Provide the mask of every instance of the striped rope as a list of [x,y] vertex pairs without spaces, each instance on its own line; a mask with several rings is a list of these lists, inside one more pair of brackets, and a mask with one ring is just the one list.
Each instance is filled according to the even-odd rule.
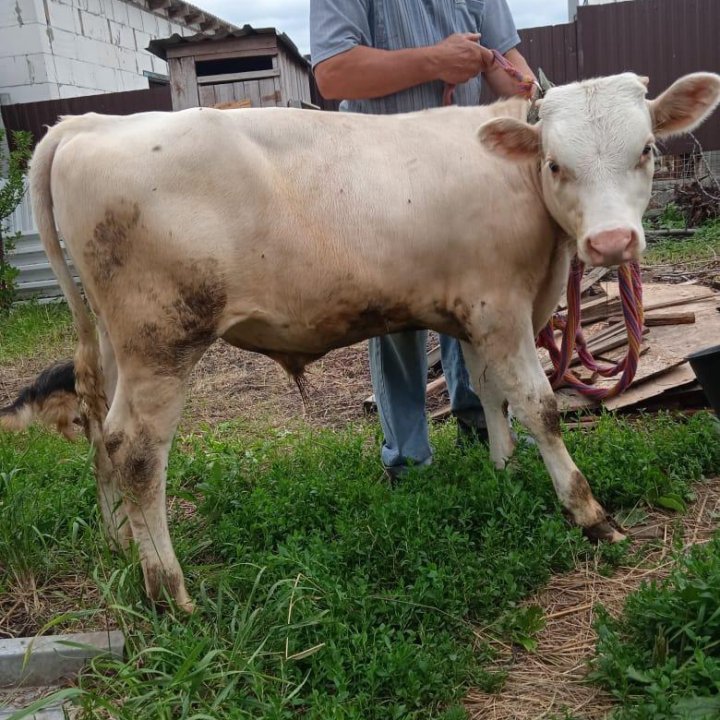
[[[538,335],[537,346],[546,349],[549,353],[554,369],[549,379],[553,389],[563,386],[570,386],[586,396],[597,399],[609,399],[621,393],[632,383],[637,370],[644,327],[644,317],[642,299],[642,287],[639,264],[635,261],[619,266],[619,284],[623,313],[628,339],[628,351],[623,359],[612,365],[599,365],[589,351],[581,329],[580,286],[585,266],[576,256],[573,261],[567,287],[567,315],[556,314]],[[603,377],[611,377],[621,374],[616,384],[608,388],[599,388],[580,380],[569,368],[575,349],[582,364],[594,373]],[[562,341],[559,349],[554,336],[556,330],[562,331]]]

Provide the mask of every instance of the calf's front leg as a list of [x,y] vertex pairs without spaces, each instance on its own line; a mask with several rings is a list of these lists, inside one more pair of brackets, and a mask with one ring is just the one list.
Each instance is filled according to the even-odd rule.
[[[469,328],[475,353],[469,353],[469,368],[478,387],[492,388],[491,397],[507,399],[516,417],[535,438],[559,499],[575,523],[583,528],[589,537],[614,542],[622,541],[625,537],[613,527],[605,511],[594,497],[586,479],[570,457],[561,435],[559,414],[556,399],[536,352],[531,322],[531,312],[527,313],[525,322],[517,317],[510,319],[502,311],[494,314],[487,308],[483,313],[481,324]],[[498,440],[496,454],[502,455],[506,449],[504,433],[496,421]],[[496,462],[502,458],[492,458]]]
[[471,344],[462,343],[463,356],[471,378],[471,382],[481,401],[488,430],[490,457],[496,468],[503,469],[514,451],[515,443],[512,437],[507,412],[507,404],[506,399],[490,379],[486,373],[475,349]]

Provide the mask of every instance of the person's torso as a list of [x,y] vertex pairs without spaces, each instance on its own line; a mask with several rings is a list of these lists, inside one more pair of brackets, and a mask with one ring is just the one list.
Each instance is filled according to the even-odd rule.
[[[454,33],[481,33],[486,0],[369,0],[369,18],[373,47],[386,50],[397,50],[434,45]],[[342,108],[355,112],[383,114],[414,111],[442,105],[443,82],[437,81],[416,86],[383,98],[345,101]],[[479,76],[455,88],[454,102],[459,105],[477,105],[480,99],[481,81]]]

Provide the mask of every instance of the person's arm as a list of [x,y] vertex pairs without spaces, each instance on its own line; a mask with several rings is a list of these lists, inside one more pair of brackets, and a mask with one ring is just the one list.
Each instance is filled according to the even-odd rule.
[[452,84],[461,84],[492,66],[492,52],[478,44],[479,34],[459,33],[450,36],[436,45],[402,50],[385,50],[359,45],[320,62],[315,68],[315,78],[321,94],[328,99],[361,99],[381,97],[424,83],[439,80]]
[[[528,89],[520,83],[509,74],[499,65],[495,64],[485,73],[485,79],[488,85],[495,95],[501,98],[519,95],[531,96],[533,88]],[[522,55],[516,48],[512,48],[503,55],[522,75],[536,80],[535,74],[532,71]]]

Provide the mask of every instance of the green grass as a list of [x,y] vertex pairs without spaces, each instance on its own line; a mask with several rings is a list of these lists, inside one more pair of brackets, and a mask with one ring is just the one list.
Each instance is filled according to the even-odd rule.
[[6,363],[14,360],[32,358],[39,356],[56,359],[71,355],[74,347],[74,332],[71,315],[65,303],[51,303],[45,304],[27,303],[14,306],[9,313],[0,314],[0,363]]
[[[464,718],[461,701],[469,687],[498,688],[503,676],[487,672],[490,651],[473,633],[474,624],[530,650],[543,621],[534,610],[518,610],[518,604],[555,573],[571,568],[578,558],[598,551],[609,564],[627,551],[621,547],[595,549],[566,524],[536,449],[524,448],[505,473],[494,470],[482,448],[463,455],[455,449],[452,424],[433,430],[436,464],[390,489],[379,472],[377,428],[368,424],[338,432],[302,430],[269,434],[259,428],[253,442],[238,442],[237,435],[249,437],[248,428],[229,422],[209,432],[180,439],[170,459],[169,493],[197,505],[194,515],[172,522],[173,539],[199,610],[190,618],[155,610],[145,603],[137,558],[111,558],[101,539],[85,445],[70,446],[38,431],[0,440],[0,588],[11,593],[16,575],[32,574],[37,582],[82,572],[93,578],[127,637],[127,658],[122,662],[98,661],[81,677],[75,700],[86,719],[105,715],[131,720],[183,719],[294,718],[361,720]],[[665,416],[631,426],[606,416],[593,432],[568,434],[568,446],[605,506],[614,511],[650,502],[680,507],[692,497],[692,481],[720,470],[720,448],[710,416],[699,415],[684,423]]]
[[593,677],[613,694],[620,704],[613,716],[614,720],[713,720],[720,717],[720,535],[709,544],[694,548],[689,554],[679,557],[677,565],[668,579],[644,584],[640,589],[628,597],[623,615],[617,621],[603,612],[597,624],[599,637]]
[[643,257],[643,263],[647,265],[654,265],[708,261],[720,258],[720,219],[705,223],[694,236],[678,239],[669,238],[660,240],[649,245]]

